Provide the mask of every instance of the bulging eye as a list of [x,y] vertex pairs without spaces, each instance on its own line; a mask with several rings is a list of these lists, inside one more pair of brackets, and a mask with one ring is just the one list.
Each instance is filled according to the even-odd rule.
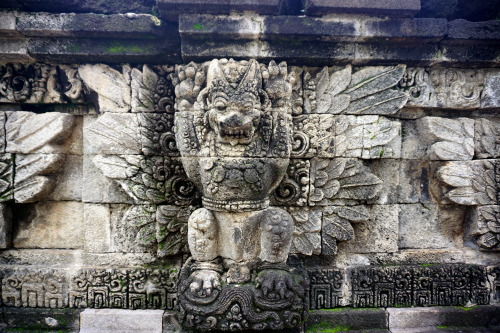
[[253,109],[253,104],[251,103],[246,103],[243,105],[243,109],[246,111],[249,111]]
[[220,101],[215,101],[214,105],[216,109],[217,108],[220,111],[224,111],[226,108],[226,103],[223,103],[225,102],[218,100]]

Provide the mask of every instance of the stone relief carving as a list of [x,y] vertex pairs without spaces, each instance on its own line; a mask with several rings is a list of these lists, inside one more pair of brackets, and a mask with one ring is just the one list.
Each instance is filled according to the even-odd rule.
[[132,112],[165,112],[173,114],[174,101],[173,97],[174,95],[172,82],[165,77],[170,73],[173,72],[173,68],[166,66],[157,66],[153,69],[147,65],[144,65],[141,72],[138,68],[133,68],[131,72],[131,79],[132,97],[131,102]]
[[441,107],[450,108],[476,108],[480,107],[480,103],[481,93],[484,87],[485,81],[485,74],[484,70],[476,69],[438,68],[407,68],[403,78],[398,85],[399,89],[408,92],[409,96],[408,105],[413,106]]
[[445,197],[456,204],[465,205],[487,205],[498,204],[499,200],[500,165],[498,160],[475,160],[473,161],[457,161],[449,162],[438,170],[437,175],[440,181],[447,187]]
[[7,201],[13,199],[13,181],[14,175],[13,171],[14,165],[14,156],[8,152],[4,154],[0,154],[0,202]]
[[482,248],[488,250],[500,250],[500,206],[496,205],[489,205],[487,206],[482,206],[474,207],[469,217],[470,229],[469,233],[471,234],[477,244]]
[[500,121],[496,119],[489,120],[489,119],[482,118],[475,121],[475,136],[474,134],[475,152],[476,158],[482,159],[487,158],[496,158],[500,157]]
[[405,65],[382,67],[366,67],[355,72],[350,65],[340,69],[324,67],[319,73],[313,75],[306,69],[304,73],[304,113],[354,114],[358,115],[379,114],[394,114],[406,104],[408,97],[405,93],[391,88],[397,85],[405,73]]

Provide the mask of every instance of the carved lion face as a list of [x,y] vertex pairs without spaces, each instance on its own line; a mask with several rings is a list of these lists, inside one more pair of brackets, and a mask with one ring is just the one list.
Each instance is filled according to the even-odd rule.
[[260,121],[261,113],[259,98],[252,93],[246,92],[240,95],[230,97],[224,93],[219,92],[212,96],[211,107],[208,112],[208,117],[210,126],[215,133],[217,141],[234,146],[238,144],[242,145],[246,145],[251,142]]

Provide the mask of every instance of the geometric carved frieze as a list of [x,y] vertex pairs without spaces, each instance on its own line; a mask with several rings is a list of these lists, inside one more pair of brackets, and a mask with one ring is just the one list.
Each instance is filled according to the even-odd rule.
[[329,268],[320,268],[308,271],[310,287],[309,288],[310,297],[309,301],[311,310],[320,309],[330,309],[335,308],[341,305],[340,303],[342,299],[342,289],[344,282],[344,271],[339,269]]
[[361,267],[352,269],[352,303],[354,307],[399,307],[422,306],[462,306],[468,303],[480,305],[489,304],[489,297],[488,280],[485,267],[476,265],[456,264],[442,264],[444,265],[379,267]]
[[116,269],[86,268],[80,270],[72,276],[69,297],[69,307],[84,308],[88,307],[95,308],[147,309],[167,309],[172,310],[177,309],[177,269]]

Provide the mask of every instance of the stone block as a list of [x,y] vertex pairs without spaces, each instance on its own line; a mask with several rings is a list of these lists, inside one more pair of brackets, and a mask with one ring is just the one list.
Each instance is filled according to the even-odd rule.
[[0,37],[3,38],[21,38],[24,36],[16,30],[16,17],[15,12],[11,11],[13,12],[1,12],[0,15]]
[[65,331],[78,332],[80,325],[79,317],[82,310],[80,309],[61,309],[39,308],[2,307],[3,316],[8,328],[5,332],[14,331],[32,332],[43,331]]
[[91,13],[61,13],[55,14],[40,12],[36,13],[20,13],[17,18],[16,29],[25,36],[34,37],[40,36],[53,37],[74,37],[97,38],[152,38],[161,34],[160,23],[159,19],[149,14],[126,14],[102,15]]
[[[400,203],[415,203],[419,202],[426,203],[432,201],[429,186],[431,180],[429,173],[429,166],[427,161],[415,160],[403,160],[399,162],[400,167],[399,172],[399,183],[397,189],[397,201]],[[383,177],[384,173],[380,175]]]
[[24,249],[20,250],[16,249],[11,249],[9,250],[4,250],[0,259],[0,265],[4,265],[3,268],[9,265],[23,265],[44,266],[48,266],[56,268],[62,268],[70,266],[75,263],[75,250],[49,249]]
[[377,196],[366,201],[370,204],[395,204],[401,202],[401,194],[402,189],[400,184],[402,175],[400,174],[401,164],[402,164],[401,160],[391,159],[381,159],[379,160],[369,161],[369,169],[382,181],[380,189]]
[[112,309],[85,309],[80,315],[80,333],[92,333],[109,332],[107,333],[119,332],[162,333],[162,326],[163,310],[134,310]]
[[462,43],[465,40],[471,40],[475,43],[482,40],[494,42],[500,40],[500,22],[496,21],[472,22],[462,19],[459,19],[448,22],[448,38],[453,39],[460,39]]
[[[29,44],[26,45],[30,55],[38,61],[42,62],[59,63],[106,63],[110,64],[137,63],[162,64],[169,63],[181,63],[180,52],[180,40],[178,36],[177,30],[170,30],[168,36],[160,43],[154,39],[129,39],[107,38],[79,38],[57,37],[53,38],[43,37],[33,37],[29,39]],[[99,81],[94,78],[95,84]],[[122,95],[116,95],[117,98]]]
[[450,307],[436,307],[414,308],[386,308],[390,318],[389,325],[390,331],[397,330],[401,332],[407,329],[421,329],[421,330],[438,328],[443,329],[452,327],[461,331],[470,328],[486,328],[494,318],[500,316],[500,308],[496,306],[478,306],[470,308]]
[[13,214],[16,217],[17,223],[13,232],[13,248],[41,248],[78,249],[83,247],[83,204],[79,202],[68,202],[43,202],[15,207]]
[[111,226],[110,222],[111,216],[110,208],[109,204],[91,204],[85,203],[83,208],[84,236],[84,249],[88,252],[110,252],[110,240]]
[[321,208],[312,209],[295,207],[287,207],[287,210],[293,218],[294,224],[294,228],[292,244],[290,251],[290,253],[298,253],[306,255],[319,254],[321,253],[321,238],[322,216]]
[[285,1],[283,0],[256,0],[252,1],[242,0],[165,0],[158,0],[157,4],[163,18],[172,21],[177,21],[179,14],[186,13],[220,14],[228,14],[231,12],[240,12],[249,11],[264,15],[279,15],[285,7],[284,5]]
[[485,84],[483,92],[481,96],[481,107],[484,108],[496,107],[500,107],[500,94],[497,87],[500,85],[500,71],[492,70],[486,73]]
[[417,18],[415,19],[399,19],[377,20],[367,20],[364,24],[361,40],[365,40],[381,38],[388,38],[396,40],[400,39],[426,41],[437,41],[445,37],[447,30],[447,19],[421,18]]
[[0,43],[0,56],[3,62],[20,62],[24,63],[35,62],[36,60],[29,54],[28,49],[28,45],[29,43],[27,39],[2,39],[2,43]]
[[89,116],[85,117],[83,129],[84,151],[87,154],[141,154],[141,144],[138,133],[139,127],[137,114],[127,113],[112,113],[108,112],[97,117],[93,117]]
[[174,312],[165,311],[163,315],[163,333],[182,333],[183,329],[180,322],[179,318],[178,313]]
[[7,249],[11,247],[12,227],[12,213],[10,207],[4,203],[0,203],[0,249]]
[[462,226],[465,216],[465,210],[463,207],[445,206],[439,206],[432,204],[406,204],[400,205],[399,218],[399,249],[434,249],[460,247],[462,244]]
[[337,332],[350,331],[360,331],[381,329],[387,329],[389,325],[389,316],[385,309],[364,309],[338,308],[334,310],[336,311],[320,310],[309,311],[309,317],[305,324],[305,331],[310,332],[339,331]]
[[6,152],[29,154],[27,153],[58,153],[62,152],[61,146],[72,133],[76,117],[72,115],[55,112],[50,112],[39,114],[31,112],[17,111],[7,112],[7,119],[5,125],[6,139],[7,143]]
[[8,153],[6,154],[0,154],[0,202],[8,201],[13,199],[14,179],[14,155]]
[[398,216],[400,209],[400,205],[375,205],[371,206],[367,206],[369,217],[366,221],[355,223],[353,224],[354,232],[354,239],[350,241],[344,242],[339,244],[339,252],[363,253],[392,252],[396,252],[398,248],[399,219]]
[[392,63],[405,63],[409,65],[427,64],[442,60],[439,56],[439,48],[436,44],[430,43],[397,43],[397,41],[392,40],[383,42],[381,41],[370,43],[362,43],[356,44],[355,58],[354,63],[357,64],[364,64],[377,62],[383,59]]
[[341,0],[306,0],[304,3],[306,15],[324,15],[340,13],[363,13],[371,15],[409,16],[412,16],[420,10],[420,1],[412,0],[406,0],[402,1],[392,0],[384,1],[358,0],[346,2]]
[[485,67],[493,67],[500,57],[500,50],[495,43],[464,43],[460,40],[450,40],[446,39],[441,42],[440,48],[441,50],[442,60],[448,63],[460,63],[464,66],[468,66],[470,64],[480,64]]
[[65,200],[81,201],[82,197],[82,191],[84,179],[83,176],[83,156],[73,155],[67,155],[63,164],[60,170],[55,177],[56,177],[55,184],[51,192],[47,194],[47,200],[52,200],[56,201]]
[[123,190],[120,185],[104,175],[94,164],[93,159],[96,156],[90,155],[85,155],[83,159],[83,178],[85,181],[85,185],[82,189],[82,201],[92,203],[131,203],[134,201]]
[[156,252],[156,206],[152,205],[135,205],[115,204],[111,206],[111,247],[113,252],[140,253],[152,253]]
[[41,2],[37,0],[22,0],[21,3],[28,9],[33,12],[53,12],[57,13],[66,12],[84,13],[88,12],[105,14],[122,13],[150,13],[153,5],[155,4],[153,0],[138,1],[118,0],[111,2],[97,2],[93,0],[54,0]]

